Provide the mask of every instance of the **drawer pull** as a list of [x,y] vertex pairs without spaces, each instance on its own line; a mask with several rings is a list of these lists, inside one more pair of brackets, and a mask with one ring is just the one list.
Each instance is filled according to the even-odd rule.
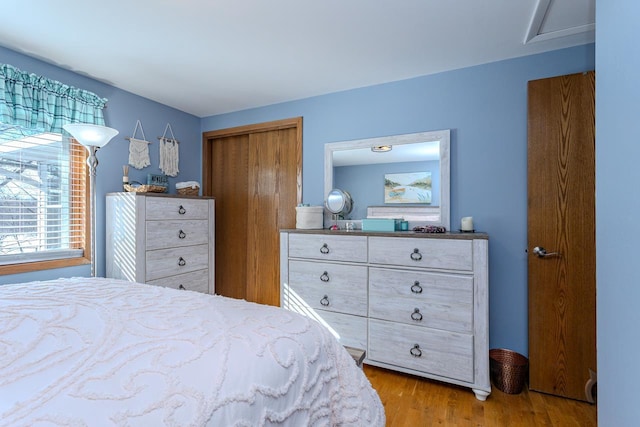
[[413,285],[411,286],[411,290],[414,294],[418,294],[422,293],[423,289],[421,286],[419,281],[415,281]]
[[330,280],[327,271],[324,271],[322,275],[320,276],[320,280],[324,282],[328,282]]
[[183,230],[180,230],[178,234],[179,239],[183,239],[186,238],[186,235]]
[[329,300],[327,295],[323,295],[325,296],[320,300],[321,305],[324,306],[329,306]]
[[186,264],[186,260],[182,257],[180,257],[178,263],[179,266],[185,266]]
[[410,354],[415,357],[420,357],[422,356],[422,352],[419,346],[419,344],[415,344],[410,350]]
[[178,288],[180,290],[186,290],[186,288],[182,285],[184,284],[180,284]]
[[323,254],[328,254],[330,251],[327,244],[325,242],[321,248],[320,247],[320,252]]
[[186,213],[186,209],[181,205],[180,204],[178,212],[180,215],[184,215]]
[[418,308],[415,308],[413,313],[411,315],[412,320],[416,321],[420,321],[423,319],[423,315],[420,312]]
[[410,254],[410,258],[415,261],[420,261],[422,258],[422,254],[420,253],[418,248],[415,248],[413,252],[413,253]]

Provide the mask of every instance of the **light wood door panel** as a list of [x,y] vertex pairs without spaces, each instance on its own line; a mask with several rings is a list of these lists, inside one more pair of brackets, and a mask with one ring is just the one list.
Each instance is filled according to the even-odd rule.
[[302,148],[302,118],[293,118],[279,121],[203,133],[203,195],[216,197],[216,294],[272,305],[280,305],[279,276],[279,229],[295,228],[295,206],[301,202]]
[[247,273],[245,256],[247,252],[247,220],[248,200],[246,196],[248,189],[249,135],[237,135],[219,138],[211,142],[211,167],[213,174],[210,184],[211,192],[204,194],[216,196],[216,282],[216,293],[233,298],[245,298],[244,287],[247,281]]
[[279,229],[295,227],[295,207],[297,203],[296,173],[297,169],[297,148],[296,139],[297,129],[289,128],[264,132],[258,132],[250,135],[249,149],[250,155],[249,181],[250,185],[248,205],[248,220],[249,242],[256,246],[248,252],[247,263],[247,283],[251,285],[246,288],[246,300],[278,306],[280,301],[279,278]]
[[[595,237],[595,73],[591,72],[528,82],[528,281],[530,389],[580,400],[590,400],[585,389],[591,377],[590,370],[596,371]],[[550,256],[540,257],[533,253],[535,247],[544,248]]]

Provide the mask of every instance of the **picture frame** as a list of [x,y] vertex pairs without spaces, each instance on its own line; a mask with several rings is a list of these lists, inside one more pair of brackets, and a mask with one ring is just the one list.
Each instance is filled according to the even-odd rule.
[[389,173],[384,175],[384,204],[430,204],[432,197],[432,179],[430,171],[422,171],[418,172],[398,173]]

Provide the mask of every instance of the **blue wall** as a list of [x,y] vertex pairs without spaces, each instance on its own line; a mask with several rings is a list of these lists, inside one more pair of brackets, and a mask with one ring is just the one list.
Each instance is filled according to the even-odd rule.
[[[201,179],[201,149],[202,141],[199,118],[130,93],[90,78],[76,74],[4,48],[0,47],[0,63],[7,63],[27,72],[38,74],[77,87],[91,91],[108,100],[105,116],[106,125],[117,129],[120,133],[106,146],[97,153],[99,162],[96,181],[97,207],[97,252],[98,266],[97,275],[104,276],[104,224],[105,194],[109,192],[122,191],[122,166],[128,164],[128,141],[123,138],[132,136],[137,119],[141,120],[145,133],[146,139],[154,142],[150,146],[151,165],[139,171],[130,166],[129,179],[146,183],[147,173],[159,174],[159,154],[157,137],[163,134],[166,124],[169,122],[177,139],[181,141],[180,150],[179,176],[170,179],[170,188],[175,192],[174,186],[175,182]],[[13,275],[0,276],[0,284],[34,280],[45,280],[61,277],[90,276],[90,266],[75,267]]]
[[320,206],[323,202],[323,159],[324,143],[451,128],[451,227],[456,229],[462,216],[473,216],[476,229],[490,234],[490,347],[506,347],[528,355],[527,330],[527,242],[526,216],[527,196],[526,173],[527,122],[527,81],[595,69],[595,45],[587,45],[543,54],[509,60],[433,75],[206,118],[202,120],[202,131],[207,131],[298,116],[303,116],[303,202]]
[[[597,217],[598,415],[600,426],[633,426],[640,417],[640,407],[635,403],[640,379],[635,362],[640,350],[637,328],[640,323],[640,271],[637,267],[640,206],[640,195],[636,188],[640,175],[636,164],[640,154],[640,88],[637,75],[640,68],[640,45],[636,41],[640,4],[637,0],[597,1],[597,52],[594,44],[398,82],[201,119],[0,47],[0,61],[80,87],[110,99],[106,113],[107,124],[122,132],[98,154],[101,163],[98,170],[99,217],[104,217],[104,193],[120,189],[121,164],[127,164],[128,148],[123,136],[130,136],[137,118],[142,120],[148,139],[156,139],[168,120],[182,142],[179,180],[201,180],[201,132],[297,116],[304,116],[304,203],[319,204],[323,203],[323,143],[448,128],[452,129],[451,166],[452,228],[462,216],[473,215],[476,228],[490,233],[490,338],[492,347],[506,347],[527,354],[526,249],[526,81],[594,69],[597,63],[596,106],[597,110],[596,167]],[[88,266],[0,277],[0,283],[90,275]],[[131,171],[131,179],[143,179],[147,172],[157,172],[157,146],[152,147],[152,166],[140,172]],[[104,228],[99,228],[99,260],[103,260]]]
[[[265,107],[200,119],[99,82],[5,49],[0,48],[0,61],[92,91],[110,100],[105,115],[107,123],[122,133],[99,152],[98,185],[98,275],[104,275],[104,193],[119,190],[121,185],[121,166],[128,162],[128,143],[123,138],[132,134],[136,119],[141,120],[148,138],[156,142],[152,147],[152,166],[140,171],[130,171],[130,178],[141,180],[149,172],[157,173],[158,153],[156,137],[162,133],[167,122],[171,123],[177,138],[181,140],[181,173],[177,180],[201,180],[201,132],[298,116],[303,116],[303,202],[315,205],[323,204],[323,163],[324,143],[451,128],[451,225],[456,229],[461,217],[471,215],[476,228],[490,234],[490,347],[506,347],[527,354],[526,187],[526,107],[527,81],[595,69],[595,45],[588,45],[428,76],[316,97]],[[89,267],[82,267],[0,277],[0,283],[73,276],[89,275]]]
[[640,422],[640,406],[638,402],[640,375],[638,368],[638,356],[640,352],[640,270],[638,266],[640,259],[640,191],[638,187],[640,172],[637,162],[640,157],[640,86],[638,78],[640,67],[640,45],[638,41],[638,21],[640,17],[640,3],[636,0],[598,0],[596,6],[597,42],[596,61],[596,202],[598,359],[598,424],[602,426],[637,426]]

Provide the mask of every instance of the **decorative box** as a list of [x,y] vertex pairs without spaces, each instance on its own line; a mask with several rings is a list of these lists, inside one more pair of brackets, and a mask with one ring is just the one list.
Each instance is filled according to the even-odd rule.
[[362,219],[362,231],[368,231],[392,232],[401,230],[402,219],[371,218]]

